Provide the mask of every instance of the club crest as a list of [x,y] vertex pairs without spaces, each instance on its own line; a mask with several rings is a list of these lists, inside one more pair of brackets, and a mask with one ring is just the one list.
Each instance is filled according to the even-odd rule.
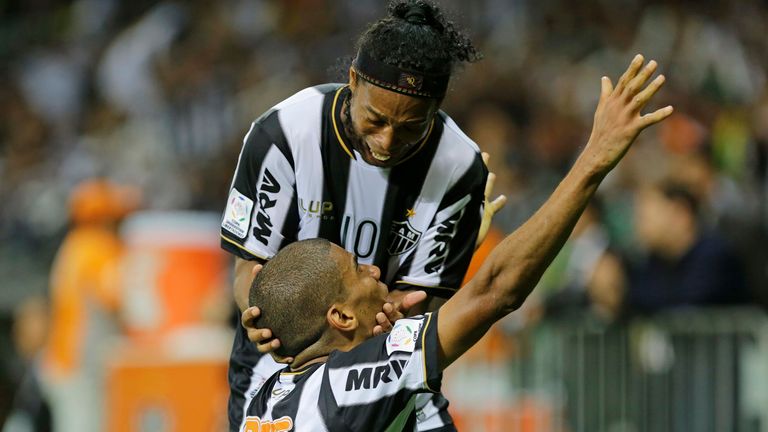
[[403,221],[393,222],[391,226],[391,239],[388,251],[391,256],[398,255],[411,251],[416,246],[422,234],[421,232],[414,229],[407,220]]

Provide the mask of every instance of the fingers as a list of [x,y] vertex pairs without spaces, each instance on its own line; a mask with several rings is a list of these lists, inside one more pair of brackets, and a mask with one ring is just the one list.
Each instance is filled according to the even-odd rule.
[[637,94],[643,87],[648,80],[656,70],[658,65],[655,60],[651,60],[633,79],[626,84],[624,91],[628,98],[631,98]]
[[[277,349],[281,346],[280,340],[274,338],[270,339],[272,335],[270,330],[262,330],[260,337],[261,342],[253,341],[257,343],[256,344],[257,350],[262,353],[268,353],[272,352]],[[249,336],[250,339],[250,333]]]
[[634,107],[637,111],[641,110],[650,99],[650,98],[654,96],[659,89],[665,82],[665,75],[658,75],[649,85],[633,98]]
[[373,331],[373,335],[376,336],[377,336],[386,332],[384,330],[381,325],[378,325],[374,327]]
[[384,315],[385,320],[378,323],[383,327],[384,331],[390,331],[393,323],[397,320],[404,317],[403,311],[400,303],[388,303],[390,302],[384,304],[380,313]]
[[492,195],[495,183],[496,177],[495,173],[489,173],[487,179],[485,187],[485,192],[484,190],[486,200]]
[[633,59],[628,68],[618,81],[615,90],[623,93],[625,87],[637,74],[644,61],[643,55],[637,54]]
[[641,123],[641,128],[645,128],[661,121],[670,116],[674,111],[673,107],[670,105],[656,111],[652,113],[647,114],[640,117]]
[[378,312],[375,317],[377,325],[374,328],[374,335],[376,335],[390,331],[392,327],[392,325],[387,315],[383,312]]
[[496,213],[500,210],[506,205],[507,201],[507,197],[504,195],[499,195],[496,199],[488,204],[491,208],[491,209],[494,215]]
[[416,305],[426,300],[428,296],[425,291],[414,291],[407,294],[403,299],[400,306],[400,311],[406,312]]
[[485,152],[481,152],[481,155],[483,162],[486,166],[487,168],[489,161],[490,157],[489,153]]
[[374,336],[391,331],[392,327],[392,323],[397,319],[402,316],[396,309],[393,304],[388,302],[384,304],[382,308],[382,312],[378,312],[375,317],[377,325],[374,326],[373,332]]
[[255,307],[250,307],[245,310],[241,315],[241,325],[247,329],[253,325],[254,320],[260,316],[260,308],[253,306]]
[[613,92],[614,88],[612,83],[609,77],[605,76],[603,76],[601,80],[601,91],[600,100],[602,101],[604,100]]
[[[281,346],[280,339],[274,338],[271,329],[260,329],[255,327],[255,319],[260,316],[260,309],[254,306],[247,309],[241,314],[241,323],[246,330],[249,340],[255,344],[259,352],[263,354],[272,353]],[[289,363],[294,360],[290,357],[280,357],[273,354],[274,359],[281,363]]]
[[427,297],[426,291],[413,291],[405,295],[401,301],[393,303],[389,301],[382,306],[382,311],[375,315],[376,324],[373,329],[373,335],[376,336],[380,334],[389,332],[392,330],[394,322],[404,317],[404,313],[409,309],[419,303],[423,302]]
[[269,353],[280,347],[280,343],[279,339],[274,338],[271,330],[256,328],[255,319],[260,316],[260,309],[257,307],[250,307],[241,314],[241,323],[247,332],[247,335],[250,341],[256,344],[258,351],[262,353]]

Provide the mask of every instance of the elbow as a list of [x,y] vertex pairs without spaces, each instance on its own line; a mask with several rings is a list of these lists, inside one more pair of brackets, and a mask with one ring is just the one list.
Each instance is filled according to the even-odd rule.
[[502,316],[505,316],[520,309],[524,303],[527,297],[527,293],[514,293],[514,294],[507,296],[501,304],[502,306],[500,311]]
[[491,290],[496,298],[497,302],[495,304],[499,305],[499,309],[500,315],[505,316],[521,308],[527,298],[537,283],[539,278],[535,276],[532,272],[516,271],[511,274],[509,273],[501,277],[492,278],[492,285]]

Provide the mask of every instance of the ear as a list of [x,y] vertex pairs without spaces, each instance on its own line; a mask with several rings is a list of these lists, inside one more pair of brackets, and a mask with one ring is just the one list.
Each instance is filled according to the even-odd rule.
[[358,83],[358,79],[356,71],[354,67],[350,67],[349,70],[349,86],[353,93],[356,88]]
[[331,327],[341,332],[353,332],[359,326],[359,322],[355,316],[353,311],[343,304],[334,303],[327,311],[326,318]]

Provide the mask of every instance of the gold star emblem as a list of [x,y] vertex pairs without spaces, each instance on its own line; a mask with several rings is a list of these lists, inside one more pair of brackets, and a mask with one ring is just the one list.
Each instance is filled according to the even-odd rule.
[[409,218],[413,216],[415,216],[416,212],[415,213],[414,209],[407,209],[406,213],[406,217]]

